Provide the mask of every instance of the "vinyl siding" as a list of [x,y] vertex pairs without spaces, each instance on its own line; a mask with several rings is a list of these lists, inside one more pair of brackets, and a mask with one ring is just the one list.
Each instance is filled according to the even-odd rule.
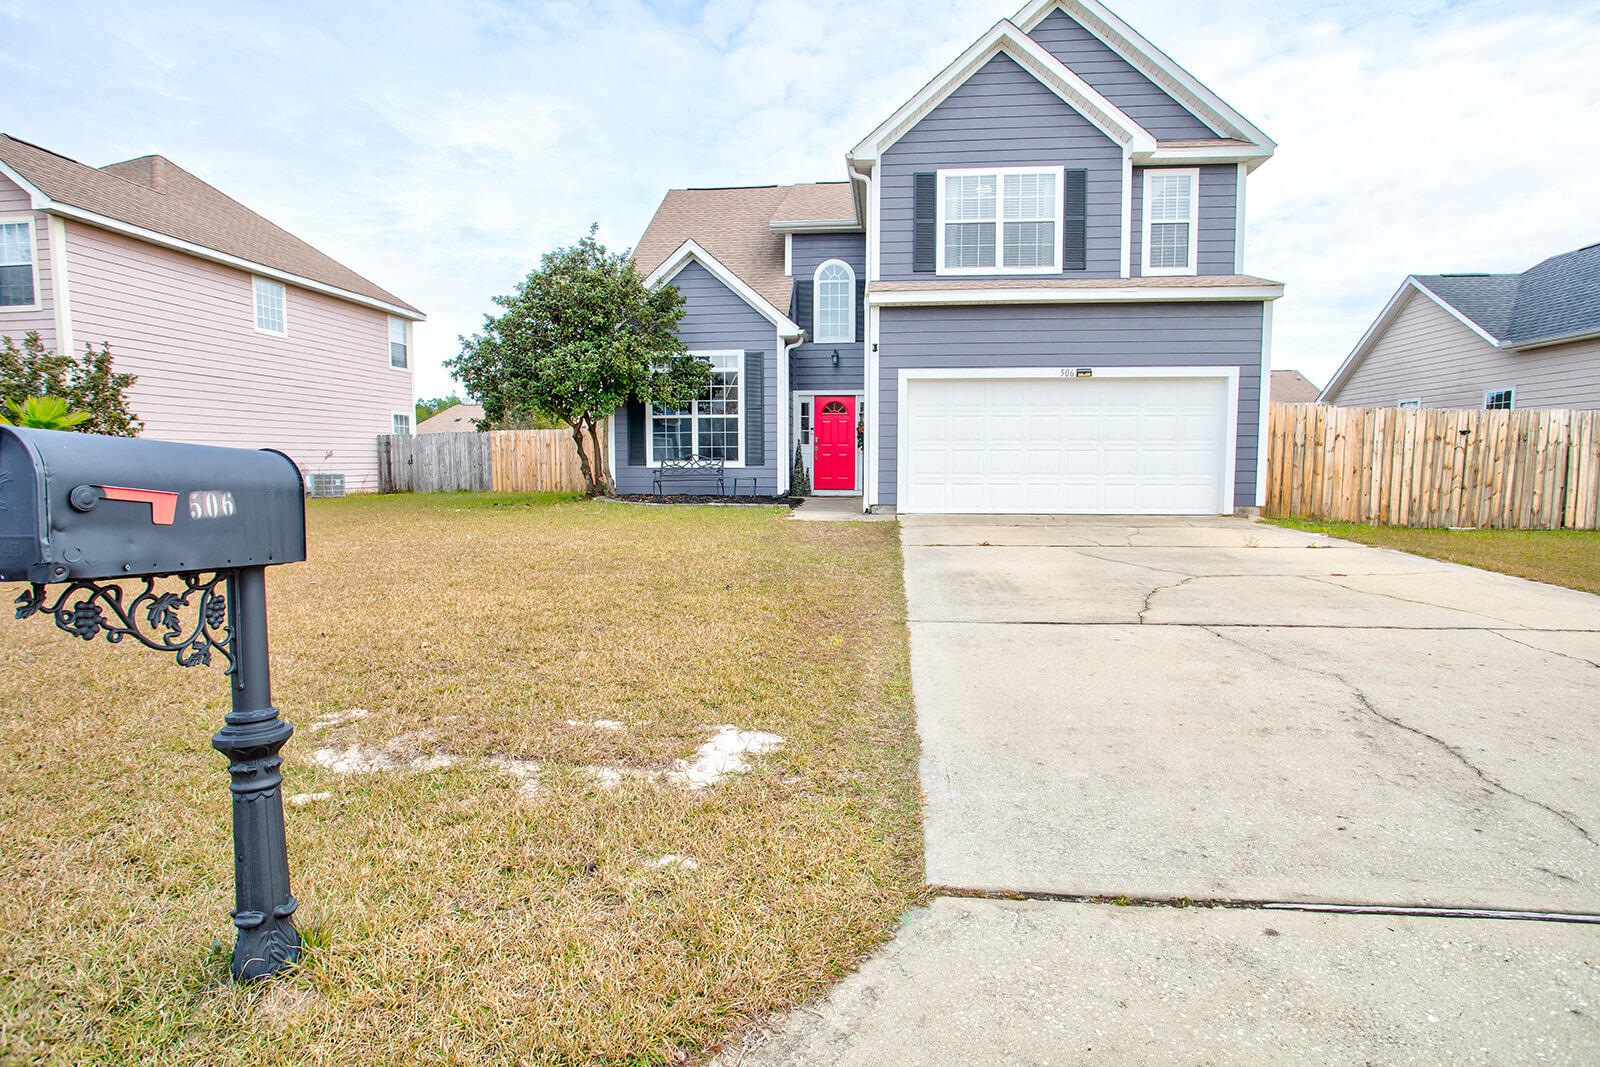
[[52,270],[50,262],[50,237],[47,214],[33,211],[27,192],[0,175],[0,218],[30,217],[33,221],[35,244],[35,298],[38,308],[25,310],[0,308],[0,335],[9,336],[20,347],[26,334],[37,330],[45,347],[54,351],[59,350],[56,328]]
[[1160,141],[1211,138],[1219,135],[1162,89],[1068,15],[1058,9],[1039,23],[1028,35]]
[[[1235,255],[1237,240],[1238,169],[1235,164],[1199,166],[1199,174],[1198,254],[1197,269],[1198,275],[1232,275],[1236,273]],[[1146,169],[1171,169],[1167,168],[1135,168],[1133,178],[1132,221],[1130,229],[1131,249],[1131,274],[1139,277],[1143,271],[1143,198]]]
[[1600,409],[1600,339],[1517,352],[1497,349],[1430,298],[1412,289],[1401,309],[1340,390],[1329,398],[1337,406],[1392,407],[1401,399],[1419,398],[1425,408],[1482,408],[1486,390],[1513,388],[1516,408]]
[[[791,357],[791,392],[839,391],[860,391],[864,379],[863,344],[855,342],[845,343],[813,344],[808,342],[797,347]],[[839,259],[848,264],[860,280],[865,278],[865,234],[796,234],[792,239],[792,263],[795,279],[810,279],[819,265],[826,260]],[[841,360],[838,368],[832,365],[831,356],[836,349]],[[811,323],[798,323],[810,336]],[[857,316],[865,315],[865,309],[857,307]]]
[[1087,169],[1087,270],[1064,272],[1073,277],[1110,278],[1121,274],[1122,148],[1010,58],[1000,54],[987,63],[887,150],[881,163],[880,272],[884,280],[928,280],[937,275],[912,271],[913,175],[919,172],[986,166],[1058,166]]
[[896,503],[898,374],[901,369],[1080,367],[1238,367],[1240,372],[1235,481],[1235,506],[1255,505],[1263,318],[1263,304],[1221,302],[1026,306],[992,306],[882,309],[879,324],[879,405],[878,442],[879,504]]
[[[690,350],[721,350],[760,351],[765,353],[762,409],[765,461],[761,466],[728,469],[726,487],[731,493],[734,477],[756,477],[758,493],[775,494],[778,455],[782,450],[775,445],[777,409],[776,328],[698,263],[692,261],[671,280],[686,299],[686,312],[678,327],[678,336]],[[622,493],[649,493],[652,488],[653,469],[648,466],[628,466],[628,427],[625,412],[619,411],[615,420],[617,490]],[[679,492],[715,491],[714,483],[675,483]]]
[[387,314],[293,286],[286,286],[286,338],[255,331],[252,275],[71,221],[66,226],[73,325],[77,342],[110,342],[117,370],[139,376],[129,395],[130,407],[145,423],[145,437],[244,448],[275,448],[288,454],[306,473],[344,473],[348,492],[377,490],[375,435],[392,432],[392,413],[413,413],[412,373],[389,367]]

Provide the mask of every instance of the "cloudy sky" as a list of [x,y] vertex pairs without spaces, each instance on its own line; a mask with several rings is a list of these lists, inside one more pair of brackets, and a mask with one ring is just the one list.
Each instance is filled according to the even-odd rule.
[[[666,187],[842,180],[844,151],[1020,0],[827,0],[499,3],[482,0],[392,0],[381,5],[306,3],[262,4],[0,0],[6,94],[0,129],[96,166],[152,152],[165,155],[429,313],[418,333],[420,395],[451,390],[440,362],[547,249],[574,242],[594,220],[611,247],[632,245]],[[1251,178],[1246,270],[1288,283],[1276,317],[1275,363],[1324,382],[1407,272],[1518,271],[1546,256],[1600,239],[1600,0],[1230,0],[1113,0],[1117,12],[1280,142],[1279,154]]]

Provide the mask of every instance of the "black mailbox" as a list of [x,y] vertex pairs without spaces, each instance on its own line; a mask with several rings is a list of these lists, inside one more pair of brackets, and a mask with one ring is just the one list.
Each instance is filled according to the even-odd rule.
[[294,462],[280,453],[0,426],[0,580],[46,583],[152,574],[178,574],[303,561],[306,549],[303,482]]
[[[298,903],[290,893],[279,752],[294,730],[271,703],[265,584],[265,567],[307,558],[303,483],[295,463],[280,453],[0,426],[0,580],[32,583],[17,599],[16,617],[50,616],[58,628],[84,640],[131,641],[174,655],[183,667],[211,664],[215,652],[227,661],[233,707],[211,745],[229,758],[233,804],[237,934],[231,970],[240,981],[263,978],[295,963],[301,942],[291,920]],[[111,579],[128,579],[132,589],[109,583]]]

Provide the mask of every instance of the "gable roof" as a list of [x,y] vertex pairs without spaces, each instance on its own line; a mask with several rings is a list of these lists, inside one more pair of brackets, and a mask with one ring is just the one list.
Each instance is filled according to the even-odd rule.
[[676,189],[668,191],[632,253],[641,272],[650,276],[690,239],[770,304],[786,308],[789,302],[791,280],[784,272],[784,235],[771,229],[770,221],[797,187],[772,185],[751,187]]
[[484,410],[481,405],[466,403],[457,403],[424,420],[415,427],[415,433],[464,432],[476,432],[475,420],[484,419]]
[[1272,370],[1270,374],[1269,387],[1270,400],[1274,403],[1309,403],[1317,400],[1320,390],[1298,370]]
[[1524,350],[1600,336],[1600,242],[1546,259],[1521,274],[1456,274],[1408,276],[1321,393],[1322,398],[1334,397],[1414,293],[1431,299],[1486,342],[1503,350]]
[[35,209],[65,216],[291,282],[384,309],[407,318],[422,319],[420,311],[161,156],[151,155],[96,168],[0,133],[0,170],[30,193]]
[[646,277],[646,285],[653,287],[670,283],[690,263],[698,264],[760,315],[768,320],[784,337],[799,339],[804,333],[777,305],[755,290],[723,263],[692,239],[687,239]]

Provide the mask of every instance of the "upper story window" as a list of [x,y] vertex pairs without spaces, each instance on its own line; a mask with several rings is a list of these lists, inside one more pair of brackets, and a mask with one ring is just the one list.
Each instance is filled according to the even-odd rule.
[[254,280],[255,324],[257,330],[282,335],[286,335],[286,290],[284,284],[257,277]]
[[702,396],[678,408],[651,407],[648,412],[650,429],[648,463],[655,466],[665,459],[705,458],[722,460],[729,465],[742,465],[743,417],[742,393],[744,352],[699,353],[711,364],[712,372],[708,388]]
[[1489,410],[1512,410],[1514,406],[1514,389],[1508,388],[1486,391],[1484,398],[1484,409]]
[[403,369],[408,367],[408,352],[407,339],[408,333],[406,320],[391,315],[388,320],[389,336],[389,355],[391,367]]
[[1145,171],[1143,246],[1145,275],[1197,275],[1198,170],[1154,169]]
[[1057,168],[938,171],[937,256],[940,273],[1052,273],[1060,271],[1063,169]]
[[399,435],[409,435],[412,431],[412,415],[404,413],[394,413],[392,416],[393,433]]
[[855,340],[855,277],[852,269],[841,260],[830,260],[820,264],[815,273],[814,298],[814,342],[821,343],[849,342]]
[[31,218],[0,222],[0,308],[31,308],[37,305],[33,241],[33,224]]

